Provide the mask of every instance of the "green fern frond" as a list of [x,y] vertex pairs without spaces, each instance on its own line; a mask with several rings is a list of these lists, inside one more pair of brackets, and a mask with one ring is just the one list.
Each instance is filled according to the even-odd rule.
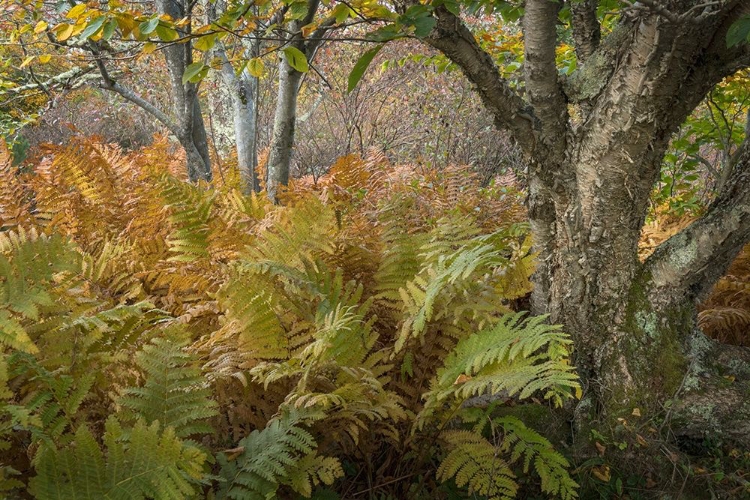
[[312,435],[301,427],[305,424],[321,418],[323,414],[291,410],[283,413],[281,417],[273,420],[261,431],[256,430],[240,442],[241,454],[233,459],[223,453],[217,458],[221,468],[220,476],[224,479],[218,498],[229,498],[239,500],[264,500],[276,497],[276,493],[282,485],[289,485],[298,493],[308,497],[311,492],[311,485],[320,483],[329,484],[344,474],[337,460],[315,455],[316,442]]
[[334,483],[337,478],[344,476],[344,472],[338,459],[331,457],[321,457],[315,454],[310,454],[305,456],[294,464],[288,471],[288,476],[285,482],[296,492],[306,498],[310,498],[313,492],[313,488],[321,484],[330,485]]
[[533,460],[535,470],[541,479],[541,488],[544,493],[558,496],[564,500],[571,500],[578,497],[576,489],[578,485],[570,476],[567,470],[570,464],[562,455],[557,452],[549,441],[515,417],[508,416],[496,419],[494,423],[502,428],[504,437],[501,449],[504,453],[511,452],[510,460],[514,463],[523,459],[523,471],[527,473]]
[[429,392],[425,394],[425,407],[418,420],[419,426],[447,400],[463,400],[486,393],[495,394],[504,391],[510,396],[526,398],[538,391],[544,391],[544,397],[552,400],[557,404],[562,404],[562,400],[572,396],[572,391],[579,389],[578,378],[568,360],[569,346],[572,341],[561,331],[559,326],[545,324],[546,316],[540,316],[523,319],[524,313],[505,315],[497,324],[460,341],[444,362],[444,366],[437,371],[437,378]]
[[380,211],[381,217],[381,240],[382,252],[380,265],[375,275],[375,289],[377,297],[394,308],[398,308],[401,298],[399,291],[418,274],[425,259],[420,254],[423,246],[428,240],[428,235],[424,233],[412,233],[409,229],[406,215],[411,207],[410,200],[406,198],[401,200],[393,200]]
[[437,480],[444,481],[454,479],[458,487],[467,487],[470,494],[485,496],[490,500],[514,500],[519,487],[515,479],[515,475],[507,462],[498,456],[498,448],[479,434],[469,431],[456,430],[443,432],[441,436],[450,450],[448,454],[443,460],[437,472]]
[[105,498],[126,500],[180,500],[193,498],[197,491],[196,484],[202,480],[206,455],[196,447],[181,442],[170,427],[161,431],[157,422],[149,426],[140,420],[129,432],[125,432],[118,422],[112,416],[107,422],[103,440],[107,452],[102,450],[89,429],[82,425],[76,433],[71,445],[61,448],[45,444],[40,451],[36,463],[36,476],[30,480],[30,491],[38,500],[100,500]]
[[335,213],[330,207],[323,204],[318,198],[311,196],[306,196],[294,204],[277,210],[273,214],[276,219],[264,227],[259,233],[255,245],[246,250],[246,259],[251,262],[262,262],[267,261],[284,263],[292,267],[300,268],[302,259],[313,259],[320,256],[332,254],[334,248],[330,235],[335,233],[336,223]]
[[207,386],[195,358],[184,349],[188,343],[184,332],[175,327],[164,330],[162,338],[157,337],[144,347],[136,357],[136,364],[144,372],[145,382],[142,387],[125,389],[119,403],[134,413],[138,419],[143,419],[149,424],[157,421],[164,427],[173,428],[177,437],[184,438],[200,434],[211,433],[213,428],[206,421],[217,414],[216,403],[210,399],[211,391]]
[[181,262],[191,262],[201,258],[208,257],[209,220],[213,204],[213,195],[199,186],[189,184],[166,174],[158,181],[161,188],[161,195],[171,212],[169,219],[171,227],[171,233],[167,240],[170,251],[174,254],[167,260]]
[[80,256],[66,240],[59,236],[38,235],[34,230],[26,231],[0,233],[0,320],[3,326],[0,341],[13,348],[35,353],[35,347],[21,333],[18,321],[13,320],[13,313],[32,320],[39,320],[39,307],[54,305],[53,299],[48,290],[54,277],[59,273],[75,271],[80,268]]

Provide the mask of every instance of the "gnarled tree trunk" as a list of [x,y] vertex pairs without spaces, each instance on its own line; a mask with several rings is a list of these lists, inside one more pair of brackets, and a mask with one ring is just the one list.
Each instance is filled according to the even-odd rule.
[[[698,438],[713,434],[750,446],[750,371],[747,350],[718,345],[696,331],[696,304],[723,273],[750,236],[750,139],[746,139],[729,180],[701,219],[660,246],[644,263],[638,259],[637,245],[647,212],[650,193],[659,177],[661,162],[672,134],[713,86],[739,69],[750,66],[750,51],[746,45],[727,49],[725,38],[730,25],[750,9],[746,1],[703,2],[697,1],[646,2],[627,12],[613,32],[602,39],[594,10],[598,2],[572,2],[575,41],[581,66],[567,81],[558,76],[555,61],[559,1],[526,0],[524,21],[526,101],[502,79],[489,55],[483,51],[460,19],[442,7],[436,9],[437,24],[426,41],[454,61],[474,84],[498,126],[510,130],[529,158],[529,210],[539,263],[532,300],[535,313],[548,313],[552,322],[563,324],[575,341],[575,357],[586,391],[577,411],[581,426],[594,418],[628,417],[635,407],[651,416],[663,411],[665,401],[678,397],[682,400],[670,412],[676,434]],[[737,377],[731,387],[721,386],[719,373]],[[731,358],[736,361],[720,367],[716,365]]]

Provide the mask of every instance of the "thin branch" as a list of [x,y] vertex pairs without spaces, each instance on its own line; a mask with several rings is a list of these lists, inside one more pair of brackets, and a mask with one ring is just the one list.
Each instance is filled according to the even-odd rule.
[[713,285],[724,273],[736,255],[750,239],[750,135],[742,143],[738,161],[732,168],[727,181],[704,215],[697,221],[659,246],[644,264],[644,268],[652,277],[653,297],[665,296],[674,301],[689,299],[698,300],[705,296]]

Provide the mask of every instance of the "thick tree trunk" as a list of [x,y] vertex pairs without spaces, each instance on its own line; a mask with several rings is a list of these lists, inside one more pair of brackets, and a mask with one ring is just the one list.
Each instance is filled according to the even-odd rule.
[[274,202],[278,202],[278,191],[280,186],[284,186],[288,184],[294,140],[297,102],[302,73],[292,68],[286,60],[286,56],[282,54],[279,65],[279,82],[270,154],[268,159],[266,187],[268,196]]
[[[555,67],[556,26],[559,3],[546,0],[526,0],[524,21],[526,101],[500,77],[494,64],[461,21],[442,6],[435,10],[437,25],[426,41],[452,59],[472,82],[500,127],[511,130],[529,160],[529,214],[539,262],[532,300],[535,313],[549,313],[551,322],[562,324],[574,339],[575,361],[586,390],[577,410],[577,423],[583,428],[595,420],[616,425],[619,417],[630,419],[635,407],[644,418],[664,418],[666,401],[680,401],[666,411],[674,435],[695,438],[713,436],[750,446],[750,374],[748,350],[717,345],[696,331],[695,304],[721,275],[750,236],[750,146],[745,142],[745,154],[734,167],[732,177],[702,219],[661,246],[644,264],[638,260],[637,246],[647,212],[650,193],[659,176],[661,162],[672,134],[712,87],[739,69],[750,66],[749,47],[726,48],[726,33],[732,23],[750,9],[746,2],[735,1],[707,4],[689,0],[674,0],[666,8],[659,2],[638,2],[609,35],[601,40],[594,10],[599,2],[573,2],[574,37],[583,66],[562,83]],[[722,375],[733,375],[735,382],[728,387]],[[576,118],[568,115],[576,107]]]

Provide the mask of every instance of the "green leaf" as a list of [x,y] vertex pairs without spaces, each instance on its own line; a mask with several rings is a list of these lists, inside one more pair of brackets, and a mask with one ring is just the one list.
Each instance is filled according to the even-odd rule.
[[262,77],[265,71],[265,67],[264,63],[261,58],[256,57],[251,59],[247,62],[246,67],[251,76],[258,78]]
[[308,62],[305,56],[299,49],[290,46],[283,49],[287,62],[296,70],[302,73],[305,73],[309,71],[309,67]]
[[746,15],[736,21],[729,29],[726,36],[726,41],[729,48],[733,47],[744,41],[750,42],[750,15]]
[[433,3],[436,7],[441,5],[445,6],[448,11],[457,16],[461,15],[460,14],[460,7],[457,0],[439,0]]
[[414,19],[413,24],[415,28],[414,35],[419,38],[423,38],[427,36],[431,32],[435,25],[437,21],[434,17],[430,16],[417,17],[419,18]]
[[299,20],[304,19],[308,12],[308,1],[294,1],[289,6],[289,14],[291,19]]
[[99,16],[89,23],[83,31],[79,37],[84,40],[87,39],[95,34],[99,31],[106,20],[106,16]]
[[357,85],[363,76],[375,56],[382,48],[384,44],[381,44],[372,49],[369,50],[363,54],[355,64],[348,78],[348,92],[351,92]]
[[152,18],[139,24],[139,30],[141,34],[146,35],[150,34],[155,30],[159,23],[159,19],[156,16]]
[[201,36],[194,41],[193,46],[195,49],[204,52],[211,50],[215,44],[217,40],[217,34],[211,34],[209,35]]
[[114,33],[117,26],[117,21],[111,18],[105,25],[102,32],[102,39],[107,40],[111,38]]
[[157,24],[155,29],[156,33],[160,40],[167,42],[173,41],[178,39],[179,35],[175,29],[171,27],[160,25],[162,24]]
[[208,71],[208,67],[202,62],[197,62],[189,65],[185,70],[182,79],[182,83],[184,84],[188,82],[196,83],[202,79]]
[[378,42],[384,42],[393,40],[403,38],[404,34],[399,28],[396,24],[391,24],[380,28],[374,31],[367,34],[366,37],[367,39]]
[[350,16],[351,10],[346,4],[340,3],[331,11],[331,16],[334,17],[337,24],[341,24],[345,22]]

